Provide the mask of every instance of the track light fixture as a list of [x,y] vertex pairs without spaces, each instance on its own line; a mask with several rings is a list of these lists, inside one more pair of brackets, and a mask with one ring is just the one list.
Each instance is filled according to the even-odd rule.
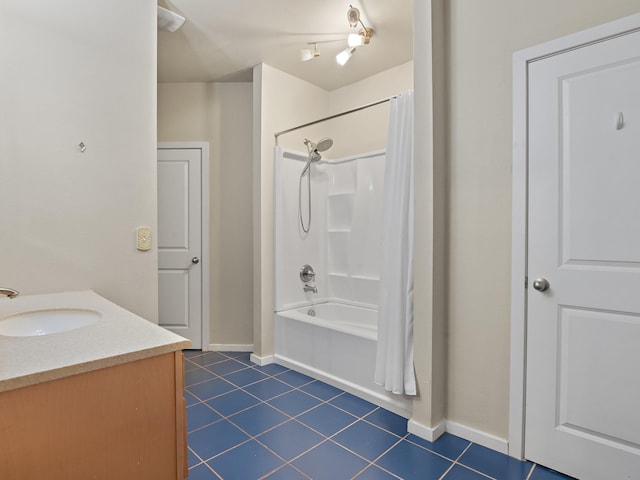
[[336,60],[339,65],[344,66],[348,61],[351,57],[352,55],[355,51],[355,47],[348,47],[342,51],[336,56]]
[[360,20],[360,11],[356,8],[351,5],[347,12],[347,18],[351,28],[355,28],[358,24]]
[[373,29],[366,27],[360,17],[360,11],[351,5],[347,12],[347,18],[351,28],[356,28],[360,24],[363,28],[357,33],[353,33],[349,34],[347,40],[348,48],[342,51],[336,56],[336,60],[339,65],[344,66],[349,60],[358,46],[364,45],[368,45],[374,33]]
[[301,60],[304,61],[308,61],[313,59],[319,56],[320,54],[318,47],[317,42],[309,42],[308,45],[312,45],[312,48],[306,48],[301,50]]
[[355,47],[369,44],[370,41],[373,34],[373,30],[369,28],[365,28],[357,33],[352,33],[348,36],[347,40],[349,47]]
[[[358,32],[350,33],[347,38],[347,43],[348,47],[341,51],[336,57],[337,63],[342,66],[346,64],[359,46],[368,45],[374,33],[374,30],[365,26],[361,19],[360,12],[358,8],[349,5],[347,13],[347,19],[351,28],[356,28],[359,24],[362,28]],[[307,43],[310,47],[302,49],[300,52],[301,61],[305,62],[311,60],[320,56],[318,45],[320,43],[329,43],[343,40],[321,40]]]

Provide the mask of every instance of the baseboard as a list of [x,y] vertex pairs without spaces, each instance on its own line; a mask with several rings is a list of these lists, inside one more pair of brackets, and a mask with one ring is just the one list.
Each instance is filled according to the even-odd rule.
[[410,418],[410,408],[405,403],[386,396],[365,387],[338,377],[327,372],[314,368],[278,354],[274,354],[274,359],[275,363],[286,367],[314,378],[381,407],[405,418]]
[[445,421],[440,422],[436,427],[428,427],[410,418],[407,424],[408,432],[413,434],[417,436],[430,442],[436,441],[441,435],[445,433],[446,429]]
[[487,433],[482,431],[447,420],[445,427],[447,432],[488,448],[499,452],[508,455],[508,440]]
[[253,344],[210,344],[202,349],[208,351],[229,352],[252,352],[254,348]]
[[253,353],[251,353],[250,358],[250,360],[260,366],[265,366],[273,363],[274,361],[274,356],[272,355],[261,357]]
[[446,432],[457,436],[479,445],[489,448],[503,454],[508,455],[508,441],[504,439],[449,420],[444,420],[434,427],[429,427],[419,423],[412,419],[410,419],[407,424],[408,432],[430,442],[436,441],[440,436]]

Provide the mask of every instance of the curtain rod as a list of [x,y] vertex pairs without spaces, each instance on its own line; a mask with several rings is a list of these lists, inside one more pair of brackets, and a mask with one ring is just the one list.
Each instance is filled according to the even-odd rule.
[[371,103],[364,105],[339,113],[323,118],[304,124],[285,130],[278,132],[274,134],[277,146],[278,136],[303,128],[346,115],[352,113],[356,112],[375,106],[388,102],[392,99],[398,97],[395,95],[390,97]]

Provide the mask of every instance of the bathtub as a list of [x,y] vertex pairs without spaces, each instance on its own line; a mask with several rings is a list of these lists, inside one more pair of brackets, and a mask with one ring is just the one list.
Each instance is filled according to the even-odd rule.
[[275,348],[274,359],[277,363],[310,376],[353,394],[409,419],[411,412],[411,401],[409,397],[394,395],[373,382],[374,375],[377,337],[377,310],[345,304],[329,302],[279,312],[275,313]]

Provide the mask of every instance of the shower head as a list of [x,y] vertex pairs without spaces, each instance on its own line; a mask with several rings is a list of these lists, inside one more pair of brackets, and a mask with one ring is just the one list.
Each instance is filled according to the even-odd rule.
[[332,147],[334,141],[330,138],[325,138],[316,143],[312,142],[306,138],[304,143],[307,147],[309,156],[309,162],[316,162],[320,160],[321,156],[319,152],[323,152],[327,150]]
[[319,152],[323,152],[331,148],[333,144],[333,140],[330,138],[325,138],[323,139],[322,139],[317,143],[315,147],[315,151]]
[[333,144],[333,140],[330,138],[325,138],[316,143],[312,142],[305,138],[304,143],[307,148],[309,153],[316,152],[323,152],[331,148]]

